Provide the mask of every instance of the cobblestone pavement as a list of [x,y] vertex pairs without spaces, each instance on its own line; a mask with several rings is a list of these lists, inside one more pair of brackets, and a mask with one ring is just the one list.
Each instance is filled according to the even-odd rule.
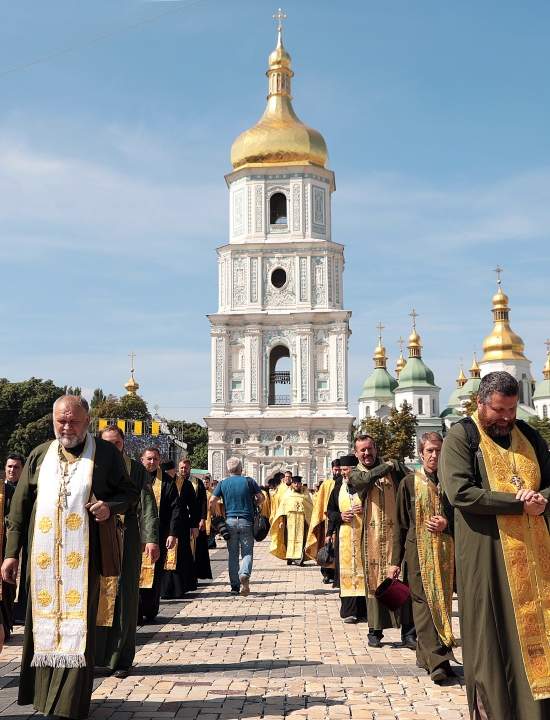
[[[211,558],[215,579],[181,602],[163,603],[157,623],[139,628],[138,649],[133,674],[122,681],[98,672],[92,703],[91,717],[97,720],[145,720],[150,719],[231,720],[240,718],[274,720],[281,718],[379,720],[425,720],[469,718],[463,684],[460,678],[440,687],[434,685],[425,672],[415,666],[415,653],[399,647],[399,630],[386,631],[382,649],[367,648],[367,624],[344,625],[339,617],[338,592],[322,584],[319,569],[309,562],[305,567],[288,566],[269,554],[266,540],[256,547],[250,597],[229,596],[225,548],[213,552]],[[21,638],[20,629],[0,658],[0,717],[30,717],[29,708],[15,705]]]

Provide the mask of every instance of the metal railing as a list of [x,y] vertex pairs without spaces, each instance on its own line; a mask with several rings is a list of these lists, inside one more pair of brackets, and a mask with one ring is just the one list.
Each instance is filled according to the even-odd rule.
[[273,371],[270,376],[270,380],[271,384],[290,384],[291,380],[290,379],[290,371]]

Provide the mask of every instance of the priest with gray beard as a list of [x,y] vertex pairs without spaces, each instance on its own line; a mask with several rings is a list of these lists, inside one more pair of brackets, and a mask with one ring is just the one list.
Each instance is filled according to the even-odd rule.
[[8,523],[6,550],[1,572],[4,581],[14,583],[17,577],[19,553],[28,530],[29,570],[26,577],[29,592],[18,699],[20,705],[33,704],[35,710],[43,714],[79,720],[88,717],[93,683],[95,631],[99,597],[101,562],[99,523],[104,522],[114,513],[123,513],[138,502],[139,492],[131,483],[121,455],[113,445],[90,434],[88,404],[82,397],[66,395],[56,399],[53,408],[55,440],[44,443],[30,453],[12,500]]

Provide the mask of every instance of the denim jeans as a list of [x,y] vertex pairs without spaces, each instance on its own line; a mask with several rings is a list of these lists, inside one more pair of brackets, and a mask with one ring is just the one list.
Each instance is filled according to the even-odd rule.
[[[228,549],[228,558],[230,585],[232,589],[238,589],[240,586],[240,576],[245,576],[250,577],[252,571],[254,539],[253,534],[253,523],[243,518],[227,518],[226,523],[230,533],[229,539],[227,543]],[[239,549],[242,559],[239,568]]]

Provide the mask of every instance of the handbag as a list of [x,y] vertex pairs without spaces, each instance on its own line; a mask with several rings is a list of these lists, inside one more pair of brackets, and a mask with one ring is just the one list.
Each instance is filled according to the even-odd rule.
[[322,567],[329,567],[334,566],[335,556],[334,546],[332,540],[329,540],[329,542],[323,545],[317,554],[316,559],[317,564]]
[[386,578],[378,587],[375,592],[375,596],[380,603],[390,610],[395,611],[404,605],[409,599],[411,595],[409,587],[407,584],[395,578]]
[[247,476],[247,481],[250,493],[253,497],[254,512],[253,527],[253,532],[254,540],[260,542],[266,538],[270,529],[270,522],[265,516],[261,514],[260,508],[256,505],[254,500],[255,492],[252,484],[253,480]]

